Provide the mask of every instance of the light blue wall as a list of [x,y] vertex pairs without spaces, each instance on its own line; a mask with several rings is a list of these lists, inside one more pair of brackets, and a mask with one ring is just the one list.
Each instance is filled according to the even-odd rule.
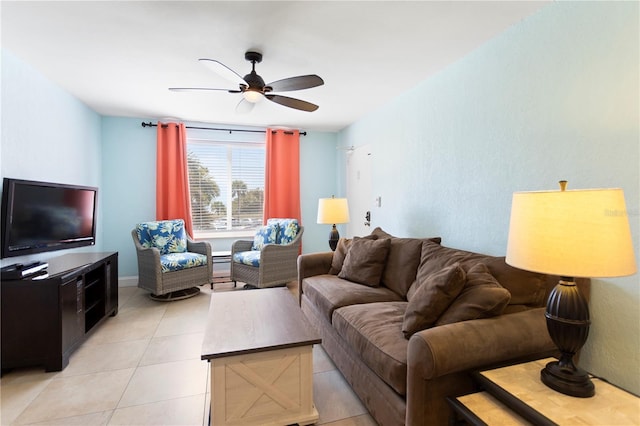
[[102,117],[102,157],[103,171],[102,188],[104,203],[104,245],[106,249],[119,252],[119,273],[120,277],[137,276],[137,260],[130,232],[138,222],[155,219],[155,211],[156,129],[141,127],[142,119],[111,117]]
[[[101,129],[100,116],[8,51],[2,48],[1,81],[1,132],[0,175],[4,177],[100,187],[102,164],[100,159],[101,139]],[[96,246],[3,259],[0,264],[4,265],[36,259],[43,260],[72,251],[95,251],[103,249],[104,222],[103,195],[99,190]]]
[[[615,187],[624,188],[637,258],[638,257],[640,222],[639,41],[638,2],[554,2],[425,82],[344,130],[339,136],[342,147],[371,144],[373,153],[373,193],[386,201],[374,214],[374,225],[400,236],[443,236],[443,245],[497,255],[505,255],[512,192],[526,190],[557,189],[557,180],[568,179],[570,188]],[[593,280],[590,306],[592,323],[590,337],[582,353],[582,367],[640,395],[640,285],[638,273],[632,277]]]
[[[142,128],[141,121],[151,121],[147,118],[102,117],[3,48],[2,53],[2,79],[0,176],[95,186],[99,188],[97,243],[95,247],[78,249],[72,251],[105,250],[119,252],[119,275],[124,278],[137,276],[137,261],[129,232],[137,222],[155,218],[155,190],[156,128]],[[308,132],[307,136],[301,136],[301,183],[302,221],[305,226],[303,252],[326,251],[328,230],[315,223],[317,199],[336,193],[336,133]],[[30,260],[42,260],[68,252],[68,250],[1,260],[1,265]],[[216,239],[211,241],[215,250],[229,250],[234,239]],[[190,125],[209,127],[224,127],[228,126],[197,123],[186,123]],[[190,130],[190,136],[202,136],[198,131]],[[238,133],[224,138],[237,137]]]
[[[338,134],[311,133],[301,139],[303,222],[305,226],[304,252],[325,251],[328,228],[315,224],[317,198],[344,191],[344,156],[334,148],[337,140],[344,147],[370,144],[373,150],[373,192],[386,200],[374,215],[374,224],[400,236],[442,235],[445,245],[493,254],[505,254],[511,194],[516,190],[553,189],[560,178],[568,179],[571,188],[619,186],[625,190],[636,252],[640,244],[639,109],[638,2],[554,2],[417,87]],[[155,130],[140,128],[140,119],[102,118],[8,52],[2,50],[2,78],[0,175],[99,186],[98,249],[120,251],[121,276],[134,275],[137,271],[129,235],[131,225],[155,212],[154,180]],[[640,395],[640,283],[637,275],[625,278],[593,280],[591,304],[592,328],[580,362],[584,368]],[[23,260],[8,259],[2,265]]]
[[325,198],[338,193],[338,165],[337,137],[336,133],[308,132],[307,136],[301,137],[301,152],[300,156],[301,166],[301,176],[300,180],[301,190],[301,202],[302,220],[305,227],[303,239],[303,253],[330,251],[328,241],[330,229],[330,225],[320,225],[316,223],[318,199]]
[[[102,189],[104,198],[104,244],[106,249],[119,251],[119,276],[124,277],[137,276],[137,262],[134,248],[129,232],[138,222],[155,219],[155,172],[156,150],[156,128],[143,128],[140,122],[149,120],[113,117],[103,117],[102,122],[102,163],[104,168]],[[328,251],[327,237],[329,230],[315,223],[317,199],[335,192],[336,184],[335,176],[336,133],[308,132],[307,136],[301,136],[301,198],[302,222],[306,228],[303,240],[303,252]],[[216,132],[189,129],[189,137],[214,139],[224,141],[252,138],[256,140],[264,140],[264,134]],[[233,239],[210,239],[214,251],[230,250]],[[188,126],[203,127],[229,127],[221,125],[188,122]]]

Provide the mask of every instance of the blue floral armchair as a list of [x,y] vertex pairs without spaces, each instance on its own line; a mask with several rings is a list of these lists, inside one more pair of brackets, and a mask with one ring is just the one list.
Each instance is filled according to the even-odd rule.
[[212,283],[212,269],[211,246],[208,242],[196,242],[190,239],[184,228],[184,221],[180,219],[139,223],[131,232],[136,249],[138,264],[138,286],[151,292],[151,298],[162,300],[173,300],[194,295],[200,291],[196,286]]
[[252,240],[237,240],[232,246],[230,276],[235,286],[238,281],[245,283],[245,287],[254,287],[261,288],[278,286],[297,279],[297,258],[299,253],[304,227],[300,226],[297,219],[272,218],[267,221],[266,225],[259,229]]

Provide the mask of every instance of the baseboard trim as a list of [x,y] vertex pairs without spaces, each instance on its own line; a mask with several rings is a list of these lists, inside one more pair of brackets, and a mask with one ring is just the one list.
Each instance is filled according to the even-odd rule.
[[118,280],[118,286],[121,287],[136,287],[138,282],[138,276],[128,276],[124,277],[119,277]]

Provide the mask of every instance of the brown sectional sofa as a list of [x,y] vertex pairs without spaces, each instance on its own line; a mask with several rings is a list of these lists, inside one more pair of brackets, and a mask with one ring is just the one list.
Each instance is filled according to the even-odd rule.
[[[469,393],[477,390],[468,372],[478,369],[556,355],[556,349],[547,332],[543,308],[549,291],[557,282],[557,278],[523,271],[508,266],[502,258],[444,247],[439,239],[395,238],[378,228],[369,237],[351,240],[341,239],[336,252],[304,254],[298,258],[298,279],[300,303],[304,313],[322,336],[322,346],[378,423],[382,425],[435,425],[448,423],[451,413],[445,398]],[[416,308],[428,295],[422,286],[428,282],[429,289],[439,288],[433,307],[439,311],[436,320],[427,318],[428,325],[418,324],[418,330],[407,339],[403,331],[412,319],[408,312],[416,313],[420,320],[433,316],[429,306],[426,313]],[[374,244],[365,240],[376,241],[377,248],[386,247],[381,273],[379,260],[371,262],[370,253],[363,252],[362,246],[374,251]],[[490,290],[475,292],[478,275],[493,281]],[[437,282],[444,274],[456,282],[457,290],[447,294],[451,281],[438,287]],[[501,293],[499,304],[491,300],[491,292]],[[466,279],[460,285],[460,273]],[[455,275],[447,272],[456,269]],[[480,268],[481,274],[473,275]]]

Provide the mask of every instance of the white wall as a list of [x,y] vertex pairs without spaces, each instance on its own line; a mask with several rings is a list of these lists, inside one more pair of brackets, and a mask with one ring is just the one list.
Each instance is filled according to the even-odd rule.
[[[374,210],[372,227],[379,226],[397,236],[443,236],[443,245],[496,255],[505,254],[512,192],[527,190],[556,189],[558,180],[568,179],[570,188],[622,187],[625,192],[637,258],[640,244],[639,65],[639,6],[637,2],[554,2],[428,80],[343,131],[338,137],[343,147],[371,144],[373,153],[373,193],[384,200],[382,207]],[[592,323],[590,337],[582,353],[582,367],[640,395],[640,288],[638,274],[631,277],[593,280],[590,306]]]

